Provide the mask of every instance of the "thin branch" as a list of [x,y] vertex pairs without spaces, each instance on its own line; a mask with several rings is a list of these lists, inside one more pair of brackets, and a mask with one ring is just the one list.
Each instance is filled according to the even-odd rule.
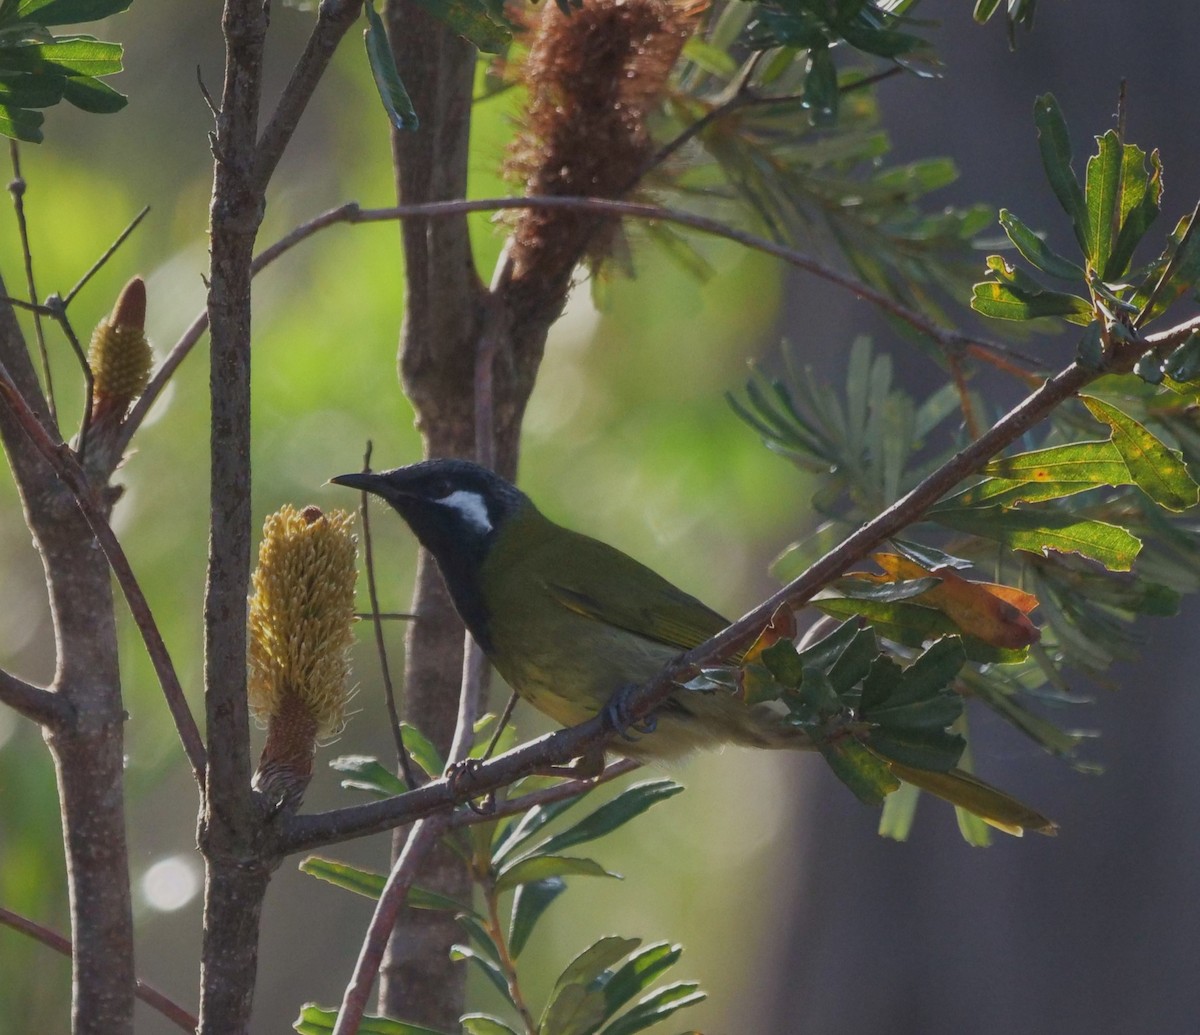
[[59,694],[26,682],[0,668],[0,702],[6,704],[22,715],[50,729],[60,729],[67,725],[74,716],[74,710],[65,697]]
[[362,6],[362,0],[322,0],[318,7],[318,16],[303,53],[297,63],[266,128],[260,134],[255,151],[252,181],[256,191],[264,191],[339,43],[357,17]]
[[[1037,362],[998,342],[946,329],[868,285],[839,272],[804,253],[706,217],[684,211],[640,203],[565,196],[531,196],[430,202],[364,210],[357,202],[348,202],[301,224],[255,257],[251,271],[256,274],[311,236],[334,225],[382,222],[415,218],[448,218],[465,214],[527,208],[564,208],[678,224],[758,250],[839,286],[909,324],[950,352],[964,351],[1028,383],[1033,377],[1025,367],[1038,367]],[[123,451],[173,374],[208,328],[207,313],[200,313],[171,349],[122,425],[118,446]]]
[[121,546],[94,495],[85,473],[68,447],[55,444],[14,385],[5,366],[0,362],[0,394],[35,447],[69,490],[106,556],[125,597],[131,613],[140,631],[198,785],[203,788],[205,784],[206,758],[201,736],[153,614]]
[[109,260],[113,255],[138,226],[150,211],[150,206],[146,205],[109,246],[105,251],[83,275],[61,302],[65,308],[72,301],[88,282]]
[[41,317],[41,308],[36,305],[38,296],[34,277],[32,251],[30,246],[23,200],[27,185],[21,174],[19,148],[17,140],[10,140],[10,153],[14,179],[7,185],[14,204],[22,249],[27,288],[32,309],[35,335],[38,345],[45,387],[45,395],[51,420],[56,427],[58,422],[52,375]]
[[489,811],[459,810],[454,812],[448,822],[448,828],[455,829],[523,813],[535,807],[551,804],[583,794],[602,784],[640,768],[642,764],[632,759],[622,759],[607,765],[599,775],[593,778],[565,780],[552,786],[499,802]]
[[[385,693],[385,700],[393,736],[399,768],[408,788],[419,786],[403,738],[400,717],[383,634],[382,617],[379,608],[369,513],[369,493],[362,491],[360,505],[360,518],[363,530],[365,562],[376,646]],[[363,471],[369,473],[373,444],[368,439],[363,460]]]
[[[68,957],[72,956],[73,948],[70,940],[54,931],[28,918],[0,906],[0,924],[27,935],[44,945]],[[136,979],[135,996],[191,1035],[198,1025],[198,1020],[181,1006],[141,979]]]
[[412,827],[404,848],[390,874],[371,920],[351,979],[346,988],[332,1035],[355,1035],[359,1028],[373,984],[381,966],[388,942],[400,910],[414,881],[421,862],[444,830],[445,819],[420,820]]
[[90,427],[94,398],[94,373],[66,312],[66,302],[54,293],[47,300],[46,308],[50,315],[59,325],[79,363],[85,386],[85,403],[81,417],[76,447],[81,462],[86,454],[87,435]]

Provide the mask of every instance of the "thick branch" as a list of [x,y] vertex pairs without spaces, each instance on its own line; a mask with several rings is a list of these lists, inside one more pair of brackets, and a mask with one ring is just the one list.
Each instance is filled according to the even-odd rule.
[[259,916],[273,862],[263,857],[261,817],[252,796],[246,672],[246,603],[250,565],[250,360],[252,251],[265,203],[254,169],[267,10],[261,0],[226,0],[222,23],[226,47],[224,86],[214,140],[214,184],[210,218],[211,251],[208,310],[210,328],[211,462],[210,534],[205,605],[205,687],[209,765],[200,840],[208,866],[205,900],[200,1026],[201,1035],[240,1035],[247,1029],[256,978]]
[[45,726],[54,728],[71,721],[75,713],[67,701],[58,694],[28,683],[5,671],[0,669],[0,701],[26,717]]
[[102,505],[97,502],[87,477],[67,446],[55,444],[17,390],[5,365],[0,362],[0,396],[29,441],[52,471],[71,492],[74,500],[105,555],[122,590],[156,672],[174,722],[198,783],[202,788],[205,778],[205,752],[201,736],[153,614],[121,545],[107,520]]

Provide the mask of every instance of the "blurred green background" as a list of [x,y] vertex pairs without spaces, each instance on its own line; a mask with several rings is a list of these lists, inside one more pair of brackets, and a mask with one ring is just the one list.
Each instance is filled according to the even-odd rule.
[[[1064,827],[1058,842],[1003,842],[983,853],[958,842],[951,810],[926,804],[906,847],[875,838],[876,813],[859,806],[814,760],[730,749],[673,770],[691,792],[655,809],[594,853],[625,882],[576,880],[529,949],[529,961],[564,961],[603,933],[681,940],[687,951],[674,976],[700,979],[711,999],[678,1021],[714,1035],[811,1033],[1183,1030],[1200,1013],[1197,986],[1182,975],[1200,956],[1195,817],[1197,704],[1189,686],[1185,617],[1156,627],[1145,667],[1117,674],[1127,687],[1097,710],[1107,738],[1091,754],[1111,767],[1103,780],[1081,777],[983,723],[979,769],[1053,815]],[[638,279],[606,281],[599,310],[583,284],[554,330],[526,424],[521,483],[552,517],[621,546],[734,617],[772,588],[765,566],[784,545],[812,529],[804,477],[761,447],[720,398],[787,335],[835,384],[853,335],[872,331],[917,391],[938,375],[857,302],[726,244],[699,243],[719,275],[701,285],[651,249],[635,252]],[[223,64],[216,5],[141,2],[97,33],[126,43],[126,72],[113,83],[132,99],[118,116],[87,117],[63,108],[48,113],[45,145],[21,148],[39,294],[66,290],[144,204],[151,216],[71,307],[77,332],[87,335],[132,273],[148,278],[148,331],[160,357],[202,308],[209,176],[208,115],[195,74],[217,93]],[[951,153],[965,173],[945,201],[1008,204],[1035,226],[1056,220],[1039,168],[1030,112],[1036,92],[1058,94],[1082,150],[1090,134],[1109,127],[1120,76],[1130,77],[1130,140],[1163,149],[1169,192],[1165,223],[1190,208],[1200,187],[1192,17],[1168,3],[1045,4],[1034,32],[1010,55],[1000,26],[973,27],[964,0],[932,0],[921,9],[946,23],[933,33],[948,67],[943,81],[891,80],[880,94],[899,157]],[[376,467],[412,461],[420,448],[395,372],[401,313],[399,231],[384,224],[327,230],[278,262],[256,280],[254,327],[254,510],[261,518],[285,502],[354,506],[324,480],[360,465],[366,438],[374,439]],[[137,437],[114,518],[198,713],[207,498],[207,370],[202,342]],[[200,938],[195,796],[139,637],[121,610],[139,974],[194,1009]],[[265,245],[313,214],[351,199],[373,207],[393,202],[387,125],[352,30],[277,174],[260,243]],[[296,873],[292,859],[280,870],[267,899],[254,1030],[285,1032],[303,1000],[338,1001],[371,904]],[[52,766],[35,726],[0,710],[0,903],[64,931],[67,921]],[[40,571],[9,482],[0,483],[0,664],[34,681],[51,678],[54,654]],[[70,968],[47,949],[0,928],[0,1032],[66,1031]],[[513,95],[479,105],[473,134],[472,195],[502,193],[497,173],[512,118]],[[390,751],[370,646],[362,645],[356,715],[327,755]],[[398,521],[376,521],[386,608],[407,606],[415,547]],[[281,5],[273,11],[267,105],[279,94],[312,16]],[[50,330],[60,411],[77,416],[83,390],[66,345]],[[20,252],[12,213],[0,217],[0,269],[12,294],[22,291]],[[319,764],[307,805],[316,810],[356,800]],[[389,849],[381,836],[327,853],[382,869]],[[503,235],[482,216],[474,223],[480,268],[489,270]],[[138,1031],[174,1031],[140,1005]],[[535,1002],[546,989],[550,969],[528,976]],[[543,728],[525,711],[522,732]],[[398,664],[403,629],[391,631]]]

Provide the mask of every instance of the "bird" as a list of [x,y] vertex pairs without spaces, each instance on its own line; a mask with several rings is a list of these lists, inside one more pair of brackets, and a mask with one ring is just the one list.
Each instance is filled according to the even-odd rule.
[[[381,472],[348,473],[329,479],[334,484],[366,491],[385,501],[406,521],[420,543],[434,557],[459,616],[500,676],[520,698],[565,727],[579,724],[617,704],[624,693],[653,679],[673,658],[711,638],[731,624],[724,616],[617,548],[551,521],[513,484],[481,465],[458,459],[433,459]],[[669,762],[698,749],[732,743],[764,748],[809,747],[810,736],[787,720],[783,706],[767,701],[750,706],[730,692],[677,688],[647,721],[615,739],[609,749],[637,761]]]

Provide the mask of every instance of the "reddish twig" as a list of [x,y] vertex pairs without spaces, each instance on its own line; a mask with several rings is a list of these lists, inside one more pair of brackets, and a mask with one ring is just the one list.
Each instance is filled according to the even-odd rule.
[[[27,935],[35,940],[69,958],[73,953],[72,943],[68,938],[28,918],[0,906],[0,924]],[[151,985],[141,979],[136,979],[135,996],[189,1034],[194,1033],[198,1024],[197,1018]]]

